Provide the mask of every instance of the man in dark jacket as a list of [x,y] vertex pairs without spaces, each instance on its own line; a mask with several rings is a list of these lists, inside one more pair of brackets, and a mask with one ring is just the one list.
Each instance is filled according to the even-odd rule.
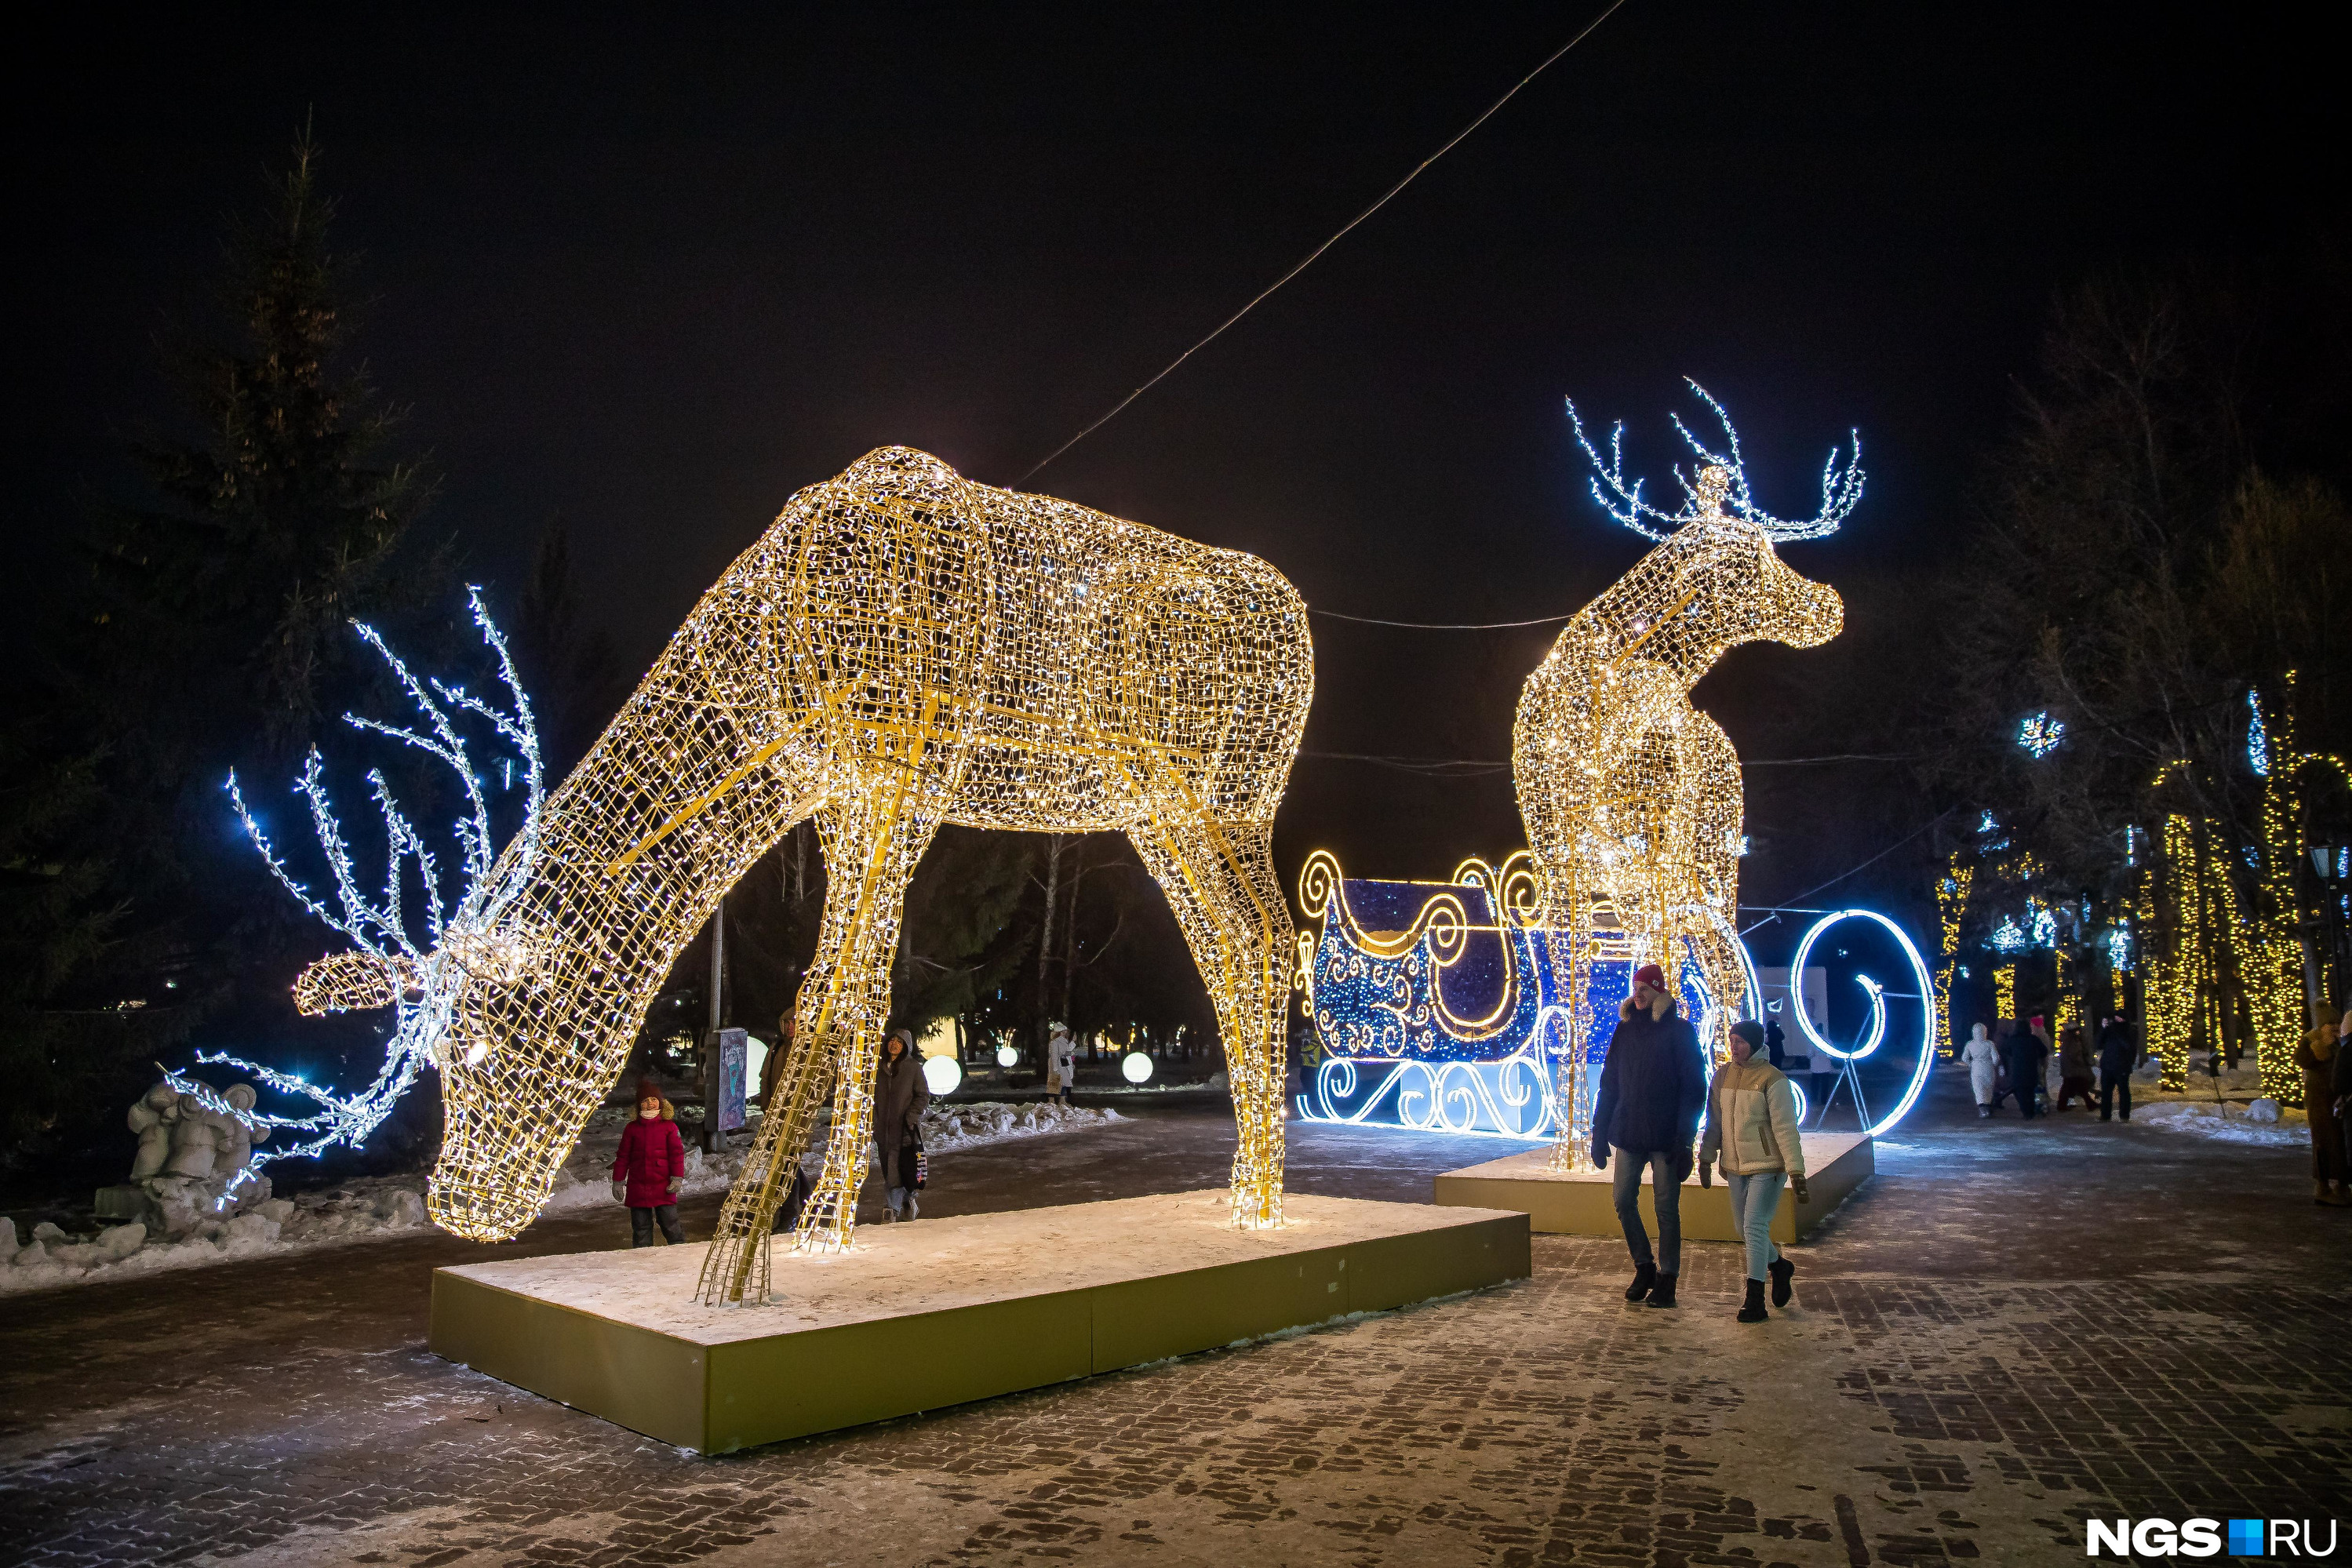
[[2021,1115],[2030,1120],[2038,1113],[2038,1099],[2043,1078],[2042,1061],[2048,1051],[2039,1038],[2027,1030],[2018,1030],[2001,1040],[2003,1063],[2011,1088],[2016,1093]]
[[2132,1110],[2129,1077],[2137,1061],[2138,1044],[2128,1018],[2119,1013],[2107,1019],[2098,1040],[2098,1064],[2100,1082],[2100,1121],[2108,1122],[2116,1098],[2120,1092],[2122,1119],[2128,1123]]
[[1764,1040],[1769,1061],[1776,1069],[1785,1068],[1785,1035],[1777,1019],[1768,1018],[1765,1023]]
[[[1679,1260],[1679,1188],[1693,1167],[1693,1143],[1706,1096],[1705,1063],[1694,1028],[1678,1015],[1660,967],[1649,963],[1635,971],[1633,996],[1620,1008],[1620,1018],[1606,1054],[1593,1115],[1591,1155],[1596,1166],[1606,1169],[1613,1156],[1612,1197],[1637,1271],[1625,1299],[1662,1308],[1675,1307]],[[1649,1167],[1659,1234],[1656,1260],[1638,1211],[1639,1188],[1643,1166]]]

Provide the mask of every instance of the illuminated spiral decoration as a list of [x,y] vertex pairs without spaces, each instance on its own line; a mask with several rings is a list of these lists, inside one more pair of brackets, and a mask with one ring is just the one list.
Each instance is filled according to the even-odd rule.
[[[1934,1060],[1935,1008],[1933,981],[1920,954],[1906,934],[1889,917],[1873,911],[1851,908],[1825,915],[1805,933],[1790,960],[1790,972],[1794,981],[1801,978],[1815,942],[1833,925],[1847,918],[1874,921],[1893,936],[1914,973],[1922,1003],[1922,1026],[1917,1060],[1908,1084],[1895,1109],[1863,1131],[1874,1139],[1906,1116],[1922,1092]],[[1885,988],[1865,975],[1855,977],[1871,998],[1872,1017],[1864,1039],[1851,1051],[1838,1048],[1814,1029],[1801,1002],[1790,1009],[1800,1031],[1812,1047],[1836,1060],[1858,1061],[1871,1055],[1884,1040],[1886,1025]]]

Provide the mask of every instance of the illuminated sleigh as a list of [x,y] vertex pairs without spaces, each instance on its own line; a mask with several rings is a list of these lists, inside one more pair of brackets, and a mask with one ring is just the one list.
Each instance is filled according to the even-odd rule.
[[[1572,1126],[1586,1126],[1617,1003],[1630,993],[1634,952],[1604,907],[1597,912],[1587,970],[1586,1029],[1572,1030],[1568,934],[1546,927],[1530,857],[1520,851],[1496,868],[1474,856],[1445,883],[1349,879],[1330,854],[1317,851],[1303,867],[1298,889],[1305,915],[1322,923],[1318,936],[1300,935],[1301,984],[1324,1056],[1296,1099],[1297,1114],[1307,1121],[1501,1135],[1533,1142],[1557,1136],[1566,1113]],[[1709,1039],[1715,1009],[1694,962],[1681,965],[1683,1008]],[[1579,1035],[1590,1041],[1582,1064],[1560,1060]],[[1748,996],[1759,994],[1750,967]]]

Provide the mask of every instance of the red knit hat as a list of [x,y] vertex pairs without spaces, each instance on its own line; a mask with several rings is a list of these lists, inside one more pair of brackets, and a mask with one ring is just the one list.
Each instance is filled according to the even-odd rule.
[[1657,964],[1644,964],[1636,969],[1633,977],[1634,986],[1647,985],[1652,988],[1663,993],[1667,989],[1663,969]]
[[665,1097],[656,1081],[650,1076],[641,1077],[637,1090],[635,1103],[640,1103],[648,1099],[662,1101]]

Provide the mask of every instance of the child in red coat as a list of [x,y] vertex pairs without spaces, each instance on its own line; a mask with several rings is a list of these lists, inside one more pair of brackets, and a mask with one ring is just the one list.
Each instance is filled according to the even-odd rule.
[[676,1204],[686,1170],[685,1148],[671,1109],[652,1080],[645,1079],[638,1087],[637,1113],[623,1132],[613,1172],[614,1197],[630,1207],[634,1247],[651,1245],[656,1223],[666,1244],[686,1240],[677,1218]]

